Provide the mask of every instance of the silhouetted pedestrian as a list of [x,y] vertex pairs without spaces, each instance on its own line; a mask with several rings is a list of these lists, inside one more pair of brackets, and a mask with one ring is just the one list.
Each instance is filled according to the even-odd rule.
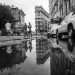
[[24,29],[24,35],[26,38],[27,34],[27,24],[25,22]]
[[28,29],[29,29],[28,33],[29,37],[32,37],[32,33],[31,29],[32,27],[30,22],[29,21]]

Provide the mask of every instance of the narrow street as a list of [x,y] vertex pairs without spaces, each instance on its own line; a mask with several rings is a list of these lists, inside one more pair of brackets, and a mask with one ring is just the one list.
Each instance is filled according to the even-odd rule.
[[75,0],[0,0],[0,75],[75,75]]

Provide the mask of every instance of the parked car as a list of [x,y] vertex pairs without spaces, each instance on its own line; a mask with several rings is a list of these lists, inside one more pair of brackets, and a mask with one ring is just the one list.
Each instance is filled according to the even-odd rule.
[[51,33],[52,37],[56,37],[57,30],[59,26],[58,24],[53,24],[51,28]]
[[57,31],[57,30],[59,26],[58,24],[52,24],[50,31],[49,31],[47,36],[52,37],[56,37]]
[[59,36],[63,37],[65,37],[63,36],[67,34],[69,38],[70,37],[72,36],[75,29],[75,12],[72,12],[68,14],[63,20],[60,25],[57,29],[57,34],[59,34]]

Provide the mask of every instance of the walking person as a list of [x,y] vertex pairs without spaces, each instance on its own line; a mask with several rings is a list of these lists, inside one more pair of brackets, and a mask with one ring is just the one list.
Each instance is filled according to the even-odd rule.
[[26,39],[27,35],[27,24],[25,22],[24,29],[24,36]]
[[29,37],[32,37],[32,34],[31,27],[32,29],[31,24],[29,21],[28,29],[29,29],[28,33]]

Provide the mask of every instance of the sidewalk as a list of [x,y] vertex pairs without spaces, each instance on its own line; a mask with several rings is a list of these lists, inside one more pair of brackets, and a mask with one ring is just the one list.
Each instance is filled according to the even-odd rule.
[[3,41],[7,41],[16,40],[20,40],[24,39],[24,36],[0,36],[0,42]]

